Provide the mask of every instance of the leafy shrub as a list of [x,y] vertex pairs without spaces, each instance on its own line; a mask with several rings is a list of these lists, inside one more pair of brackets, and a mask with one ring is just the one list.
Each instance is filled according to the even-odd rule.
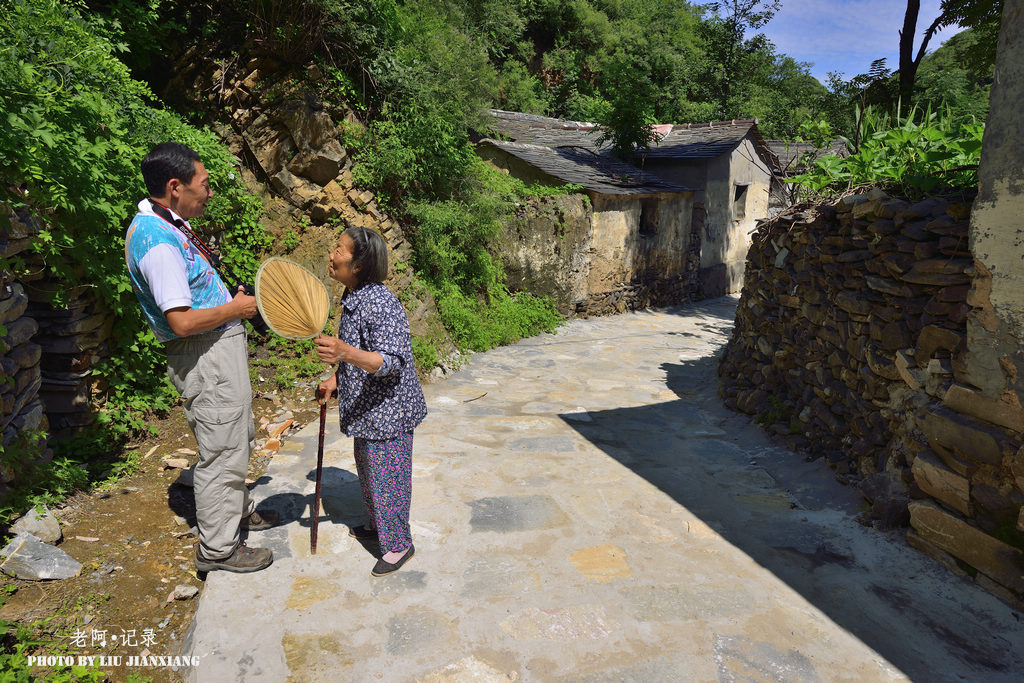
[[550,331],[561,320],[550,300],[523,293],[510,293],[504,285],[504,274],[500,261],[491,253],[493,243],[510,219],[513,202],[526,196],[555,195],[579,189],[573,186],[557,188],[530,186],[501,172],[479,159],[475,158],[461,198],[438,201],[423,200],[410,202],[407,209],[416,226],[410,239],[413,245],[415,269],[435,298],[440,316],[453,340],[462,349],[481,350],[512,342],[540,331]]
[[316,345],[312,340],[289,340],[271,334],[266,345],[271,357],[265,359],[254,359],[250,361],[250,376],[254,378],[266,375],[266,379],[271,380],[276,389],[283,390],[292,388],[301,381],[317,378],[328,372],[329,368],[315,356]]
[[[168,408],[175,395],[164,377],[164,352],[144,322],[125,269],[123,234],[138,199],[147,195],[137,165],[155,143],[174,138],[197,149],[210,173],[214,196],[202,221],[195,223],[202,232],[223,234],[222,252],[225,263],[243,278],[253,277],[259,254],[268,242],[259,225],[260,201],[245,192],[234,169],[236,163],[213,133],[189,126],[174,114],[154,108],[147,86],[130,78],[126,66],[114,56],[119,50],[117,26],[80,13],[77,5],[48,0],[7,2],[0,20],[0,107],[7,115],[0,132],[0,220],[6,220],[10,210],[25,210],[41,218],[45,226],[33,248],[53,278],[70,286],[89,285],[114,318],[110,358],[93,369],[106,387],[106,403],[98,418],[99,432],[84,435],[68,446],[81,458],[89,451],[108,451],[125,437],[146,427],[142,412]],[[24,259],[12,258],[0,264],[18,273],[25,268]],[[55,292],[54,305],[65,305],[65,290]]]
[[502,286],[493,286],[484,296],[470,297],[450,283],[435,291],[438,309],[448,331],[459,348],[479,351],[514,342],[542,331],[553,331],[561,321],[561,317],[549,300],[524,293],[511,294]]
[[880,114],[868,107],[860,117],[859,145],[845,140],[852,153],[844,158],[826,154],[817,160],[808,172],[792,179],[816,194],[840,192],[859,185],[877,184],[909,196],[917,196],[937,191],[970,189],[976,186],[984,126],[982,122],[957,123],[948,110],[941,113],[912,109],[905,117]]

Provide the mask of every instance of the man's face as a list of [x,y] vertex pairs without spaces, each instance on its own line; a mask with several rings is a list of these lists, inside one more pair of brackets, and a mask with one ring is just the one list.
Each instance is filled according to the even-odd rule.
[[176,200],[175,212],[186,221],[199,216],[204,212],[207,202],[214,195],[209,185],[209,175],[201,161],[194,161],[195,173],[190,183],[186,184],[177,179],[172,179],[169,184],[173,200]]

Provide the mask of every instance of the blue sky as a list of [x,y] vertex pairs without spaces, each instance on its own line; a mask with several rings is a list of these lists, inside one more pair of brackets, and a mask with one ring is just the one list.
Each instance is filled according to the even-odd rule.
[[[781,9],[761,31],[776,45],[778,51],[799,61],[813,63],[811,74],[824,84],[829,71],[842,72],[847,80],[868,70],[872,61],[882,57],[887,57],[887,67],[892,71],[897,70],[899,35],[906,9],[906,2],[901,0],[783,0]],[[923,33],[939,13],[940,0],[921,0],[915,44],[915,55]],[[932,51],[961,29],[949,27],[935,34],[929,42],[928,51]]]

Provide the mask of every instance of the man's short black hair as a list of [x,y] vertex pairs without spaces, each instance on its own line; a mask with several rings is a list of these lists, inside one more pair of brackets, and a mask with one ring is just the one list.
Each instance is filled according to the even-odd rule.
[[388,250],[385,241],[377,232],[361,227],[349,227],[342,233],[349,236],[353,243],[352,252],[352,266],[356,271],[356,276],[360,284],[367,282],[373,282],[382,283],[388,274]]
[[161,197],[165,194],[167,183],[172,179],[177,179],[188,185],[191,181],[195,174],[195,162],[200,161],[198,153],[186,145],[175,142],[164,142],[153,148],[146,156],[141,163],[141,170],[147,189],[151,197]]

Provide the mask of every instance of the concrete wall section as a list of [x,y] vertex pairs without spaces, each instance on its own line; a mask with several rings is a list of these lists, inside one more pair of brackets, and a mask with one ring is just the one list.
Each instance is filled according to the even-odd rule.
[[[991,276],[989,299],[1001,326],[995,329],[993,324],[985,325],[1000,333],[1002,341],[990,340],[992,346],[1018,346],[1014,340],[1024,339],[1024,184],[1024,118],[1020,113],[1020,104],[1024,99],[1024,0],[1008,0],[1005,4],[994,80],[979,172],[979,193],[971,217],[971,248],[977,260]],[[979,330],[979,337],[986,336]]]
[[701,249],[701,291],[703,296],[710,297],[736,292],[742,288],[746,255],[757,220],[768,216],[768,200],[771,175],[749,139],[745,139],[730,155],[717,158],[708,162],[707,187],[705,206],[707,214]]
[[[563,313],[600,314],[624,311],[648,306],[680,303],[688,299],[694,290],[698,266],[691,226],[694,207],[693,192],[615,195],[587,191],[586,194],[529,202],[522,207],[514,223],[501,239],[500,248],[510,287],[550,296]],[[482,146],[480,155],[505,171],[527,182],[562,184],[557,179],[500,150]]]
[[[732,222],[728,227],[729,232],[725,249],[725,262],[730,263],[744,260],[751,241],[751,234],[755,229],[757,221],[768,215],[768,203],[771,174],[769,169],[758,155],[751,141],[747,138],[731,153],[729,162],[731,191],[730,195],[729,216]],[[736,201],[737,190],[744,186],[743,202]]]
[[574,194],[529,200],[517,209],[517,215],[499,239],[499,247],[505,268],[507,285],[514,291],[526,291],[536,295],[551,297],[562,314],[570,314],[588,299],[587,281],[590,270],[592,212],[590,203],[584,195]]

